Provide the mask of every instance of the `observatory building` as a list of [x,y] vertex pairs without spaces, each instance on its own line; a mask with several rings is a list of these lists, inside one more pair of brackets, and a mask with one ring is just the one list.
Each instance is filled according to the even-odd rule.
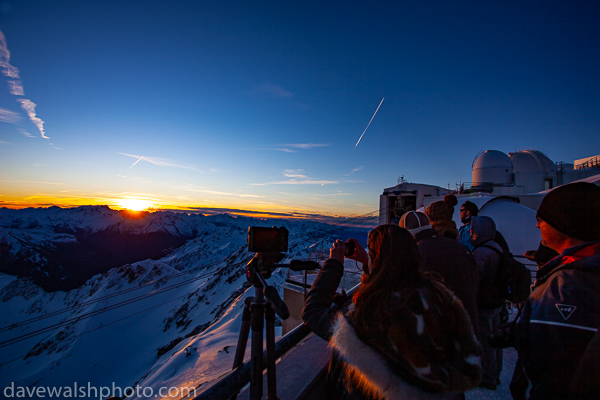
[[487,150],[477,154],[472,164],[472,185],[468,190],[462,189],[462,193],[484,193],[496,195],[509,195],[535,193],[595,175],[600,174],[600,155],[577,160],[572,164],[561,162],[554,162],[545,154],[538,150],[523,150],[508,154],[495,150]]
[[[445,194],[452,193],[461,198],[485,197],[489,199],[497,197],[504,197],[536,211],[546,190],[578,180],[589,179],[600,182],[600,155],[576,160],[572,163],[554,162],[542,151],[527,149],[508,154],[497,150],[488,150],[478,153],[472,163],[472,183],[461,183],[457,190],[453,190],[431,185],[408,182],[401,178],[396,186],[386,188],[380,196],[379,215],[379,224],[391,223],[396,224],[404,212],[425,207],[435,201],[442,199]],[[591,178],[595,176],[599,179]]]

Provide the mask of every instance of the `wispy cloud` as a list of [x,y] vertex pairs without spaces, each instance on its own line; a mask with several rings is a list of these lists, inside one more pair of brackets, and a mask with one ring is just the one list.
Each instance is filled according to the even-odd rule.
[[13,95],[18,96],[24,96],[24,91],[23,86],[21,81],[9,80],[8,83],[9,88],[9,92]]
[[285,89],[281,86],[277,84],[267,83],[263,83],[255,88],[252,92],[253,95],[261,97],[271,97],[285,99],[289,99],[294,98],[294,94],[291,92]]
[[348,173],[342,175],[347,176],[348,176],[357,172],[365,168],[363,167],[365,166],[360,166],[358,167],[353,169]]
[[329,143],[293,143],[289,144],[278,144],[271,146],[266,146],[257,149],[260,150],[279,151],[291,153],[295,153],[299,150],[309,150],[314,148],[327,147],[332,145]]
[[223,192],[196,186],[194,185],[185,185],[181,187],[177,187],[177,189],[198,193],[203,193],[207,194],[225,196],[230,197],[253,198],[262,198],[266,196],[246,193],[234,192]]
[[57,185],[63,185],[63,183],[61,182],[56,182],[40,181],[20,180],[0,180],[0,182],[7,183],[25,183],[30,184]]
[[6,77],[19,79],[19,70],[15,67],[10,64],[10,53],[7,46],[6,39],[1,30],[0,33],[0,69]]
[[[10,54],[5,37],[2,31],[0,31],[0,70],[5,77],[10,78],[7,82],[9,91],[12,95],[19,97],[17,101],[21,104],[21,108],[26,112],[29,118],[36,126],[40,132],[42,138],[47,139],[51,139],[45,135],[44,126],[44,121],[38,117],[35,111],[36,105],[31,100],[23,98],[25,95],[22,82],[21,82],[18,69],[10,64]],[[10,123],[17,123],[21,122],[13,119]]]
[[297,170],[287,170],[283,171],[283,176],[289,179],[285,180],[274,181],[263,183],[251,183],[250,185],[256,186],[279,185],[321,185],[321,186],[333,184],[338,184],[340,181],[325,180],[321,180],[312,178],[304,174],[302,168]]
[[15,124],[21,121],[23,117],[19,114],[15,112],[2,108],[0,108],[0,122],[4,122],[8,123]]
[[171,160],[163,158],[152,157],[136,155],[124,153],[117,153],[119,154],[136,159],[136,163],[135,161],[130,168],[130,169],[134,166],[141,161],[147,162],[154,165],[162,167],[172,167],[177,168],[188,169],[203,173],[204,171],[200,170],[192,165],[187,165],[179,164]]
[[27,113],[30,119],[37,127],[40,132],[42,138],[47,139],[51,139],[45,135],[44,128],[44,121],[39,118],[36,114],[35,109],[37,105],[30,100],[26,99],[17,99],[21,104],[22,109]]

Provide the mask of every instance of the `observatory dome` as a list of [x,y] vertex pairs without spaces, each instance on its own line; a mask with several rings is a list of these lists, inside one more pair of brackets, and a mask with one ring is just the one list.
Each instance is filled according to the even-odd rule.
[[473,185],[488,184],[503,185],[513,183],[513,165],[511,160],[507,154],[496,150],[487,150],[479,155],[474,161],[472,172]]
[[515,173],[552,173],[555,168],[554,162],[552,162],[543,152],[536,150],[524,150],[513,153],[508,153],[513,166]]

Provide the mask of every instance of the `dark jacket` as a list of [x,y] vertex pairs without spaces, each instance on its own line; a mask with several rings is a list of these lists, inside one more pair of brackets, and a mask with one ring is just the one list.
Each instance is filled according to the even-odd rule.
[[471,224],[471,241],[475,248],[472,253],[478,274],[478,297],[477,304],[479,310],[491,310],[502,306],[505,302],[502,296],[497,280],[498,269],[502,260],[500,255],[496,251],[485,246],[493,247],[502,253],[502,247],[494,241],[496,234],[495,224],[491,218],[483,216],[472,217]]
[[[600,247],[596,241],[568,248],[559,256],[553,259],[538,270],[532,293],[525,304],[517,325],[516,347],[519,353],[519,360],[523,365],[532,384],[531,399],[551,399],[586,398],[584,394],[579,393],[575,396],[569,393],[569,386],[587,347],[600,326]],[[600,382],[600,372],[597,366],[600,361],[596,358],[594,362],[596,366],[596,370],[584,369],[593,375],[585,377],[592,382]],[[599,352],[597,347],[586,350]],[[575,377],[581,379],[580,373],[585,371],[580,371]],[[590,362],[587,356],[583,362]],[[593,347],[598,346],[596,341]]]
[[[372,399],[377,398],[450,399],[461,398],[463,391],[476,387],[481,377],[480,356],[480,347],[475,337],[467,314],[459,300],[440,282],[434,279],[431,284],[438,295],[434,296],[425,288],[416,290],[408,302],[403,300],[401,289],[395,297],[402,305],[394,312],[397,317],[383,323],[389,325],[389,331],[385,331],[386,340],[378,341],[371,338],[368,345],[359,337],[354,329],[352,316],[353,304],[349,301],[341,311],[329,308],[342,275],[343,267],[337,260],[330,259],[324,264],[308,294],[302,316],[305,324],[320,336],[328,340],[333,349],[330,367],[330,377],[328,398]],[[429,358],[419,357],[420,365],[415,365],[411,357],[417,354],[428,354],[429,349],[439,353],[440,345],[436,340],[443,340],[443,357]],[[413,343],[409,346],[393,346],[394,341],[408,339],[419,338],[429,345]],[[439,387],[435,394],[431,387]],[[395,310],[394,305],[389,308]]]
[[434,229],[427,229],[416,234],[415,239],[417,243],[421,257],[421,270],[439,273],[442,277],[444,282],[455,294],[460,299],[474,326],[476,334],[478,334],[477,323],[477,295],[478,283],[477,272],[472,255],[458,241],[442,236]]

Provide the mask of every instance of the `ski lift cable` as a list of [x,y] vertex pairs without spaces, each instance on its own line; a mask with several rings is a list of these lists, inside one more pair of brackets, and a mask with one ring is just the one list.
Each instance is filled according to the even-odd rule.
[[[121,321],[135,316],[151,310],[159,307],[166,304],[180,299],[185,297],[187,295],[184,295],[164,302],[143,310],[134,313],[111,322],[89,330],[81,333],[77,336],[82,336],[97,330],[102,329],[109,326]],[[5,362],[0,363],[0,369],[5,365],[24,358],[29,354],[25,354]]]
[[90,318],[97,315],[146,299],[186,285],[194,281],[206,278],[216,274],[216,272],[205,276],[201,276],[172,285],[168,287],[153,291],[140,296],[92,311],[72,318],[66,319],[58,323],[6,340],[0,343],[0,348],[46,333],[58,328],[65,326],[72,322],[76,322],[81,320]]
[[0,328],[0,333],[6,331],[14,329],[21,326],[40,321],[44,319],[50,318],[60,314],[74,310],[106,300],[125,294],[138,290],[143,289],[151,285],[164,281],[165,282],[178,277],[195,272],[200,269],[211,267],[225,261],[225,259],[207,264],[174,274],[163,277],[132,288],[125,289],[117,292],[84,302],[40,316],[34,317],[6,327]]

